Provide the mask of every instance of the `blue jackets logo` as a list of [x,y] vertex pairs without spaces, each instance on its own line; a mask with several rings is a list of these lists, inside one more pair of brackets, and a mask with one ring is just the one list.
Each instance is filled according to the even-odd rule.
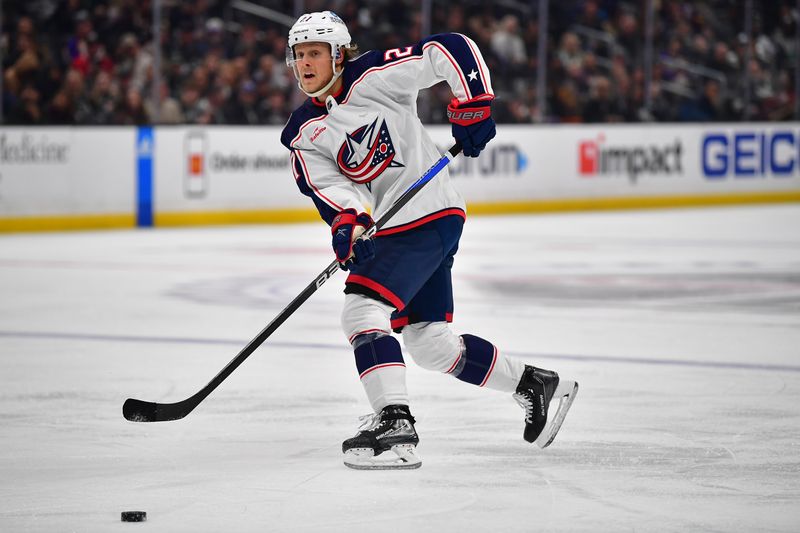
[[339,149],[337,157],[337,163],[342,174],[356,183],[363,184],[370,182],[380,176],[386,168],[405,166],[395,160],[396,152],[385,120],[377,127],[377,118],[370,124],[362,126],[353,132],[346,135],[346,139]]
[[790,130],[778,130],[774,131],[747,131],[731,133],[711,133],[704,135],[701,148],[702,172],[707,179],[745,178],[756,177],[790,177],[800,170],[800,135]]

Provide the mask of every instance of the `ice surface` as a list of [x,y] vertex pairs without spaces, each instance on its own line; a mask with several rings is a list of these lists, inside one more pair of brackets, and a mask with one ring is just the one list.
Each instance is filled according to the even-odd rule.
[[[777,206],[507,217],[469,219],[455,266],[456,306],[454,329],[487,337],[507,353],[580,381],[581,391],[555,443],[545,451],[522,441],[522,412],[509,396],[419,369],[408,359],[408,379],[420,440],[421,470],[361,473],[342,466],[341,441],[355,433],[358,416],[368,411],[351,353],[339,329],[343,274],[330,281],[184,421],[138,425],[124,420],[120,410],[126,397],[168,402],[187,398],[207,382],[331,260],[326,228],[320,224],[11,235],[0,235],[0,532],[226,531],[415,532],[470,531],[799,531],[800,520],[800,205]],[[120,511],[145,510],[149,520],[142,524],[120,523]]]

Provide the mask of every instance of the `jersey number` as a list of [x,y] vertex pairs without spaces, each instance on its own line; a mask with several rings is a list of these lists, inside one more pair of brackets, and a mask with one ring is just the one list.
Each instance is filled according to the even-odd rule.
[[389,61],[393,59],[397,59],[411,55],[412,51],[412,47],[408,46],[403,49],[398,48],[387,50],[384,55],[384,61]]

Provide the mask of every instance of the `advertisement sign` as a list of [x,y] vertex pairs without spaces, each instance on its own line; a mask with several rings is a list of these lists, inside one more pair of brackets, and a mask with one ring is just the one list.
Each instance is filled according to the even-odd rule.
[[190,127],[158,128],[157,133],[157,156],[155,160],[156,177],[154,203],[157,220],[160,213],[181,213],[235,210],[260,210],[314,207],[297,189],[289,165],[289,152],[280,143],[280,128],[228,127],[194,128]]
[[134,146],[136,131],[132,128],[88,128],[52,127],[42,128],[2,127],[0,131],[0,219],[12,217],[102,214],[133,214],[135,208],[134,167]]

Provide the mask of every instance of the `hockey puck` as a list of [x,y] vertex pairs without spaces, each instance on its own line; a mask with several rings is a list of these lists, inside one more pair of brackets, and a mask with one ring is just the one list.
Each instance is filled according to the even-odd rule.
[[128,522],[142,522],[147,520],[147,516],[145,511],[127,511],[121,513],[121,521]]

